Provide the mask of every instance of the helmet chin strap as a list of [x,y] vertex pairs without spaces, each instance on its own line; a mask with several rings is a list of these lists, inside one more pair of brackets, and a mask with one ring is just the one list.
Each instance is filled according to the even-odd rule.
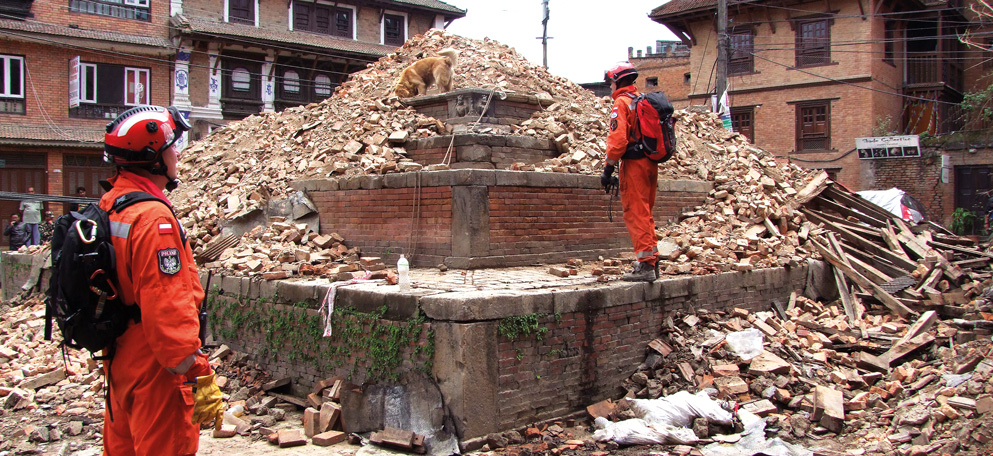
[[158,158],[154,163],[154,164],[146,168],[151,174],[163,176],[167,178],[166,189],[171,192],[177,188],[179,183],[179,179],[167,175],[168,169],[163,160],[161,154],[160,154]]

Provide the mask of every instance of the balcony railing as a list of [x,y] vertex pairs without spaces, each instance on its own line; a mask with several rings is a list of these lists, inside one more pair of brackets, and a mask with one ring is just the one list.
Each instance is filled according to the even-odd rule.
[[70,117],[75,118],[102,119],[107,119],[112,120],[125,111],[134,106],[127,106],[104,104],[84,103],[75,108],[70,108],[69,113]]
[[908,57],[907,61],[907,68],[906,81],[908,85],[921,84],[933,84],[942,83],[955,90],[961,92],[963,79],[961,66],[950,61],[941,59],[938,55],[927,55],[923,56]]

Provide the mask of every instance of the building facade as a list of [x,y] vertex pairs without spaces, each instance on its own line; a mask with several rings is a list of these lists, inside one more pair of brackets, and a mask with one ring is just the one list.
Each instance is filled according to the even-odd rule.
[[691,102],[689,95],[692,91],[692,84],[690,66],[690,48],[679,41],[669,41],[657,40],[654,47],[649,45],[643,52],[632,47],[628,47],[628,60],[637,70],[640,76],[635,83],[640,93],[663,91],[676,109],[684,109],[690,106]]
[[[209,133],[212,129],[253,114],[319,101],[330,96],[347,75],[391,52],[409,37],[465,16],[466,11],[437,0],[294,0],[282,2],[247,0],[5,0],[0,7],[0,192],[25,192],[33,186],[38,194],[74,195],[77,187],[84,187],[91,197],[103,193],[97,182],[112,172],[102,160],[102,144],[105,125],[123,111],[141,104],[176,105],[195,127],[179,143],[180,147]],[[15,201],[0,201],[0,222],[5,226],[19,205]],[[63,205],[50,203],[45,206],[58,214],[64,211]]]
[[[962,1],[868,0],[751,2],[728,0],[728,84],[733,126],[756,144],[802,167],[826,170],[833,179],[854,190],[888,188],[894,185],[876,171],[880,166],[860,157],[855,145],[856,138],[901,134],[945,135],[962,129],[964,124],[959,107],[964,94],[982,84],[979,68],[990,53],[970,52],[957,38],[975,22]],[[689,97],[692,104],[703,104],[713,95],[715,83],[703,73],[716,65],[718,40],[715,21],[717,0],[673,0],[654,9],[649,17],[673,31],[690,49],[690,68],[701,68]],[[905,189],[922,201],[935,190],[922,187]],[[954,207],[946,202],[930,216],[944,220]],[[925,157],[903,157],[878,161],[921,161]],[[955,185],[948,179],[930,185]]]

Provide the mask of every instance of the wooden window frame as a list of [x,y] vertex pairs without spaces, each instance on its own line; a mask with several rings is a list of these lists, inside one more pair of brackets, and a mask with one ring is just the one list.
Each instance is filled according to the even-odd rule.
[[[261,62],[248,61],[244,58],[227,56],[222,58],[222,99],[241,100],[262,102],[261,91]],[[239,68],[243,68],[249,73],[249,86],[248,90],[234,90],[233,72]]]
[[888,20],[884,22],[884,45],[883,62],[896,66],[894,64],[896,51],[897,29],[897,22],[892,20]]
[[[408,35],[408,25],[409,17],[404,13],[388,11],[383,13],[383,17],[381,23],[381,44],[386,45],[401,46],[406,42]],[[387,28],[387,17],[392,17],[399,20],[401,28],[398,33],[398,38],[389,39],[389,31]]]
[[[831,100],[817,100],[798,103],[795,105],[796,117],[796,130],[795,139],[797,152],[822,152],[831,150]],[[805,120],[808,116],[820,116],[815,110],[824,109],[822,121],[814,119],[811,125],[807,126]],[[822,147],[813,147],[819,143]]]
[[[356,10],[350,6],[334,4],[321,3],[298,0],[293,0],[293,11],[290,17],[291,25],[293,30],[326,35],[353,40],[355,39],[356,19]],[[306,24],[302,23],[299,16],[304,8],[308,10]],[[340,25],[342,13],[346,15],[347,26],[343,29]],[[319,19],[326,20],[326,27],[319,27]]]
[[[755,144],[755,106],[746,106],[744,107],[735,107],[731,108],[731,117],[733,130],[748,138],[750,143]],[[747,117],[748,124],[746,129],[741,123],[743,117]]]
[[[833,21],[829,16],[819,15],[814,17],[798,18],[793,23],[795,30],[795,67],[800,68],[821,66],[831,64],[831,28]],[[809,35],[805,32],[810,27],[815,27],[823,24],[823,36]]]
[[[11,98],[24,99],[26,95],[25,86],[26,77],[25,66],[25,59],[23,56],[9,55],[0,55],[0,71],[3,77],[3,84],[0,88],[0,97],[5,98]],[[15,61],[19,62],[19,78],[18,76],[19,93],[14,93],[11,82],[13,79],[10,74],[10,70],[15,66],[11,63]]]
[[[732,75],[751,74],[755,72],[754,67],[754,40],[755,36],[754,32],[751,28],[743,27],[741,28],[732,29],[729,40],[730,50],[730,54],[728,60],[728,75]],[[736,52],[739,48],[741,52]]]
[[[234,4],[235,0],[225,0],[226,6],[227,22],[252,26],[256,26],[256,22],[257,0],[242,0],[249,4],[247,10],[243,8],[238,8],[236,9]],[[243,17],[242,12],[246,13]],[[235,14],[236,10],[239,14]]]
[[146,22],[151,22],[151,0],[69,0],[69,12],[89,14],[125,19],[139,20]]
[[[129,106],[146,105],[150,104],[150,70],[146,68],[124,67],[125,78],[124,89],[124,105]],[[143,92],[141,98],[136,98],[132,91],[130,86],[132,74],[135,75],[138,83],[143,85]]]

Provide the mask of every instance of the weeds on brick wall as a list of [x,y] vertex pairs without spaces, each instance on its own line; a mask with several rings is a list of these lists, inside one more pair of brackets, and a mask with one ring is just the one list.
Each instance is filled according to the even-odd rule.
[[[539,342],[547,334],[548,328],[540,324],[541,320],[545,319],[550,314],[536,313],[526,315],[507,317],[500,320],[498,328],[498,334],[513,341],[522,338],[529,337],[533,334]],[[562,315],[557,313],[553,315],[556,322],[560,321]]]
[[324,338],[324,318],[303,301],[290,305],[273,305],[264,298],[252,301],[242,298],[226,298],[213,291],[206,297],[212,324],[209,328],[216,339],[262,340],[262,345],[254,348],[260,355],[282,357],[292,363],[308,364],[326,372],[348,370],[350,380],[364,373],[366,379],[373,381],[397,381],[406,361],[408,367],[430,373],[433,366],[434,346],[434,332],[430,330],[422,337],[427,322],[423,313],[406,321],[385,321],[386,305],[372,313],[357,311],[351,307],[337,308],[330,324],[331,337]]

